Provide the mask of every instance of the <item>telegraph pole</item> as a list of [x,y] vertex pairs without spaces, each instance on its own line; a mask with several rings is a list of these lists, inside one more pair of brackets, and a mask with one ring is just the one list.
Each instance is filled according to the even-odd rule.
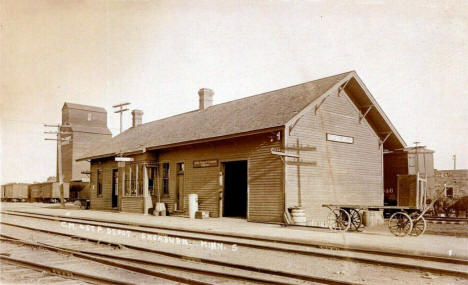
[[456,170],[456,155],[452,155],[454,156],[452,158],[454,162],[453,166],[453,170]]
[[119,110],[113,112],[116,113],[120,113],[120,133],[122,133],[122,116],[123,112],[130,110],[127,108],[124,109],[123,106],[126,106],[132,103],[126,102],[128,103],[123,103],[112,106],[114,108],[119,108]]
[[53,134],[57,135],[55,139],[49,138],[45,138],[45,140],[48,140],[57,141],[57,178],[59,181],[60,197],[61,207],[65,209],[64,196],[63,184],[62,163],[62,153],[61,148],[63,140],[64,141],[68,141],[68,139],[62,138],[62,135],[71,134],[73,133],[69,132],[65,132],[60,129],[63,127],[71,127],[68,125],[61,126],[60,124],[54,125],[52,125],[44,124],[45,127],[53,128],[57,128],[57,131],[47,131],[43,133],[48,134]]

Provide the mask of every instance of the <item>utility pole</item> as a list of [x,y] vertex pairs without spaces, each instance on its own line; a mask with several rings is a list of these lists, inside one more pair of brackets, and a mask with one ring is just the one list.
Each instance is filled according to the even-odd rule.
[[57,141],[57,178],[59,181],[60,197],[61,207],[65,209],[64,196],[63,184],[62,163],[62,152],[61,148],[63,140],[64,141],[68,141],[68,139],[62,138],[62,135],[73,134],[70,132],[65,132],[60,129],[63,127],[71,127],[68,125],[61,126],[60,124],[54,125],[52,125],[44,124],[45,127],[56,128],[57,128],[57,131],[47,131],[43,133],[48,134],[56,134],[56,138],[55,139],[49,138],[45,138],[45,140],[48,140]]
[[452,155],[454,156],[452,158],[454,162],[453,166],[453,170],[456,170],[456,155]]
[[128,103],[123,103],[112,106],[113,108],[117,108],[119,107],[120,109],[116,111],[113,112],[116,113],[120,113],[120,134],[122,131],[122,116],[123,112],[130,110],[127,108],[123,109],[125,108],[122,107],[130,104],[132,104],[127,102]]
[[419,174],[419,162],[418,145],[421,143],[417,141],[415,143],[414,141],[415,147],[415,163],[416,167],[415,169],[418,174]]

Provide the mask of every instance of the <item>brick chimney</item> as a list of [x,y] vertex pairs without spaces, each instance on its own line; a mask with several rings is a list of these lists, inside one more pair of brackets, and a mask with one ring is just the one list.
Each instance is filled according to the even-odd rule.
[[206,88],[202,88],[198,91],[199,97],[199,110],[202,110],[207,108],[213,105],[213,101],[214,91],[210,89]]
[[142,124],[142,121],[143,111],[135,109],[131,112],[132,114],[132,127],[136,127]]

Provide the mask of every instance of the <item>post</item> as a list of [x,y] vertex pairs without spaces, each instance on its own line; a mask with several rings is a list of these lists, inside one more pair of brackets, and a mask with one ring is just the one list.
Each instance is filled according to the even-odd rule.
[[149,208],[153,207],[152,206],[152,202],[150,194],[149,196],[148,183],[148,179],[147,168],[145,164],[143,167],[143,181],[144,207],[144,215],[147,215],[148,213]]
[[63,183],[62,166],[62,162],[61,143],[62,145],[60,128],[59,126],[59,130],[57,133],[57,149],[58,169],[58,176],[60,193],[60,197],[61,207],[64,208],[65,208],[64,198]]
[[60,124],[54,125],[48,125],[46,124],[43,126],[48,127],[52,127],[57,128],[57,132],[44,132],[47,134],[56,134],[56,139],[45,138],[45,140],[53,140],[57,141],[57,168],[56,175],[58,176],[56,179],[59,183],[61,207],[65,209],[64,196],[63,184],[62,163],[62,150],[61,152],[62,141],[66,141],[66,139],[62,138],[62,135],[67,134],[73,134],[70,132],[65,132],[60,129],[63,127],[70,127],[69,125],[61,126]]
[[122,116],[123,112],[130,110],[127,108],[123,109],[123,106],[129,105],[131,103],[121,103],[123,104],[118,104],[111,107],[115,108],[119,108],[119,110],[113,112],[116,113],[120,113],[120,133],[122,133]]

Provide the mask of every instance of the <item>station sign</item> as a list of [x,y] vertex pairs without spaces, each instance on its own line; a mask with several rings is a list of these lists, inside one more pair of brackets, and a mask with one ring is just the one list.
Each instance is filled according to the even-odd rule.
[[218,165],[218,160],[214,159],[210,159],[212,160],[203,160],[193,161],[193,167],[196,168],[214,167],[217,167]]
[[343,143],[353,144],[354,142],[354,138],[352,137],[345,136],[333,134],[327,133],[327,140],[330,141],[338,142]]
[[130,157],[115,157],[115,161],[120,162],[130,162],[134,161],[134,159]]

